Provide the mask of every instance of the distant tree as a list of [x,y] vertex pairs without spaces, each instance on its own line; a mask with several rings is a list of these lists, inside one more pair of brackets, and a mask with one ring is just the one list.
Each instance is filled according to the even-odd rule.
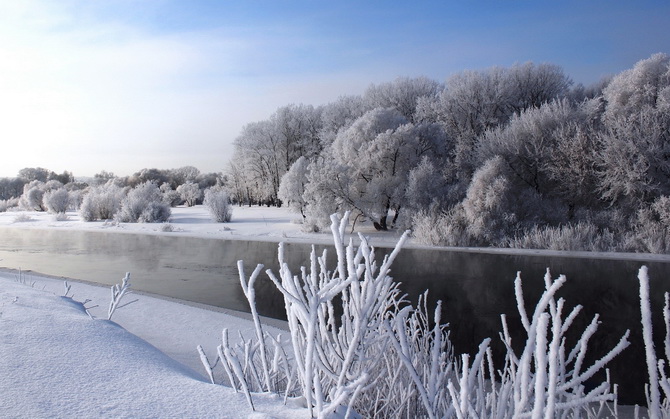
[[100,172],[95,174],[94,176],[94,180],[96,185],[106,184],[109,180],[113,179],[116,177],[114,173],[103,170]]
[[187,182],[196,182],[200,174],[200,170],[195,167],[191,166],[184,166],[171,171],[172,182],[171,186],[174,188]]
[[75,181],[74,175],[71,172],[65,171],[61,174],[57,174],[52,172],[53,173],[49,176],[49,180],[55,180],[59,182],[64,185]]
[[160,169],[152,168],[149,169],[145,168],[134,174],[130,177],[129,182],[130,186],[134,187],[140,184],[148,182],[152,182],[158,185],[165,183],[170,181],[169,171]]
[[46,182],[53,175],[55,175],[55,173],[47,169],[38,167],[36,168],[26,168],[19,170],[18,177],[22,178],[29,182],[36,180],[42,182]]
[[553,64],[543,63],[537,65],[531,62],[521,64],[517,64],[510,68],[508,74],[506,83],[511,106],[514,112],[518,113],[526,109],[539,107],[548,102],[566,96],[572,83],[571,79],[566,75],[561,67]]
[[190,182],[186,182],[178,187],[176,190],[180,195],[182,199],[186,204],[189,207],[196,205],[197,200],[201,198],[202,192],[198,184]]
[[225,176],[220,173],[216,173],[212,172],[213,173],[204,173],[197,175],[196,182],[202,191],[211,187],[217,186],[221,186],[225,185],[226,181]]
[[13,178],[0,178],[0,200],[6,200],[19,197],[22,195],[24,186],[27,183],[25,179],[20,177]]

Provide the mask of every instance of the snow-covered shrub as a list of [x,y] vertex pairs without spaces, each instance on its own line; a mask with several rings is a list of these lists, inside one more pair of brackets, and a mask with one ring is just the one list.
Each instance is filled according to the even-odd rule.
[[670,199],[665,196],[661,196],[649,205],[644,206],[638,210],[636,216],[630,217],[630,221],[627,225],[633,225],[633,228],[623,233],[624,237],[622,247],[625,251],[652,253],[670,253],[670,234],[669,211]]
[[213,187],[206,190],[203,204],[208,210],[213,220],[218,223],[231,222],[233,209],[227,192],[220,188]]
[[5,212],[10,209],[18,207],[19,205],[20,198],[12,198],[4,200],[0,200],[0,212]]
[[64,212],[59,212],[54,215],[53,218],[54,221],[65,221],[69,220],[69,216]]
[[459,204],[450,210],[445,212],[435,210],[421,211],[414,216],[412,220],[413,227],[412,232],[414,239],[419,243],[435,246],[460,246],[462,247],[471,245],[471,239],[468,232],[466,218],[462,206]]
[[24,213],[20,213],[15,216],[13,221],[14,223],[23,222],[27,222],[35,220],[29,215]]
[[526,230],[514,237],[503,240],[501,244],[504,247],[527,249],[543,249],[567,251],[591,251],[595,252],[604,251],[617,251],[619,248],[619,243],[615,234],[607,229],[600,229],[591,222],[586,221],[573,224],[568,224],[555,227],[549,226],[534,226],[530,229]]
[[162,194],[154,182],[147,181],[130,190],[122,202],[121,208],[116,217],[120,222],[127,222],[131,223],[138,222],[163,222],[168,220],[171,214],[170,207],[162,202]]
[[196,183],[191,182],[187,182],[177,187],[176,191],[179,193],[182,199],[186,204],[189,207],[196,205],[196,201],[202,197],[202,192],[199,185]]
[[[373,250],[362,235],[362,244],[357,250],[351,242],[345,249],[345,233],[348,223],[348,213],[341,219],[332,215],[332,230],[338,262],[337,269],[332,273],[326,269],[326,253],[318,257],[314,248],[310,256],[310,272],[303,268],[300,276],[293,274],[284,259],[284,246],[280,243],[279,252],[280,271],[278,279],[271,271],[266,271],[273,282],[284,296],[295,359],[303,394],[311,413],[316,412],[320,417],[329,415],[343,405],[356,409],[358,398],[376,378],[382,358],[372,354],[381,354],[388,348],[382,323],[388,311],[396,307],[399,301],[399,290],[388,274],[391,265],[408,235],[403,236],[392,253],[377,267]],[[343,311],[339,316],[334,313],[335,297],[340,298]]]
[[73,189],[68,191],[69,193],[69,200],[68,207],[70,210],[77,211],[79,210],[83,201],[85,195],[85,191],[81,189]]
[[170,206],[162,202],[149,202],[138,218],[138,222],[143,223],[155,223],[159,222],[162,223],[166,222],[170,219],[171,215],[171,211]]
[[105,220],[111,220],[119,210],[123,199],[125,195],[124,189],[114,184],[113,180],[103,185],[91,187],[88,192],[84,197],[79,212],[81,217],[84,221]]
[[174,227],[171,223],[167,222],[166,222],[161,225],[160,231],[165,232],[171,232],[175,231],[175,229]]
[[65,213],[69,206],[69,195],[68,191],[64,188],[59,188],[57,189],[52,189],[45,192],[42,199],[45,206],[50,213]]

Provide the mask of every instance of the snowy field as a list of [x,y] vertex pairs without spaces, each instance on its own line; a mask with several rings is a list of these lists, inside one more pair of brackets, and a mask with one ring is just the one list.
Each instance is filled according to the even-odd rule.
[[[323,233],[308,233],[301,231],[300,216],[292,212],[287,208],[265,207],[234,207],[232,221],[228,223],[217,223],[212,221],[206,208],[199,205],[192,207],[180,207],[172,208],[172,215],[169,223],[172,231],[165,231],[167,225],[159,223],[121,223],[101,221],[86,222],[81,220],[77,212],[69,211],[66,220],[58,221],[54,215],[45,212],[25,211],[11,211],[0,213],[0,226],[40,229],[46,228],[119,232],[160,235],[170,235],[237,240],[282,241],[312,243],[332,243],[332,237],[330,231]],[[384,232],[376,232],[370,223],[358,223],[356,227],[356,233],[352,235],[357,238],[357,232],[361,232],[372,238],[374,243],[393,246],[402,233],[394,231]]]

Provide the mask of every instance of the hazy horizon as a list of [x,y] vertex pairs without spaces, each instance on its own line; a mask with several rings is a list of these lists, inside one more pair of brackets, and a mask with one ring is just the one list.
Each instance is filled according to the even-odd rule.
[[0,130],[5,146],[0,158],[0,177],[13,177],[23,167],[43,167],[59,173],[68,170],[78,177],[89,177],[105,169],[123,177],[145,168],[167,169],[190,165],[208,173],[224,170],[232,151],[232,142],[246,123],[268,118],[278,107],[296,102],[320,106],[347,94],[362,94],[370,84],[391,81],[396,78],[425,76],[442,82],[455,73],[529,61],[558,64],[576,83],[591,84],[610,74],[618,73],[657,52],[670,52],[670,43],[665,22],[670,15],[670,4],[661,1],[623,2],[517,2],[513,3],[432,1],[415,3],[357,2],[251,1],[243,3],[115,0],[106,2],[28,0],[0,3],[0,108],[3,119]]

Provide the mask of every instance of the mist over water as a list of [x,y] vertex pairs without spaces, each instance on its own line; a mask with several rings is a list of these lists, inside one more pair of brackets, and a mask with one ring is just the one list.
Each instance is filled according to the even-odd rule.
[[[664,334],[662,318],[663,293],[670,290],[670,262],[508,255],[420,249],[403,249],[394,263],[391,274],[414,304],[420,294],[428,288],[428,309],[432,312],[438,299],[443,301],[442,319],[449,323],[450,335],[456,353],[473,353],[484,338],[491,336],[500,367],[504,348],[498,336],[502,329],[500,315],[506,314],[515,349],[519,350],[525,342],[514,295],[514,281],[517,271],[521,271],[526,309],[530,314],[544,289],[544,274],[549,267],[553,279],[564,273],[568,281],[558,293],[567,301],[564,318],[576,304],[584,306],[572,327],[567,346],[571,347],[597,312],[600,316],[599,330],[589,343],[589,365],[616,345],[626,329],[631,329],[630,346],[610,364],[612,381],[619,385],[620,403],[644,403],[643,386],[647,378],[640,324],[637,271],[643,264],[649,267],[655,338],[659,348]],[[277,273],[277,243],[162,236],[102,232],[0,228],[0,266],[111,285],[119,282],[126,272],[131,272],[131,282],[134,289],[235,310],[249,311],[239,284],[237,260],[244,260],[247,276],[260,263]],[[257,306],[262,315],[278,318],[285,318],[283,297],[263,273],[256,284]],[[300,265],[307,265],[311,246],[303,244],[287,244],[285,254],[293,273],[298,274]],[[391,249],[377,248],[377,260],[381,260]],[[329,251],[329,266],[334,267],[334,251]],[[326,246],[315,246],[319,255]]]

